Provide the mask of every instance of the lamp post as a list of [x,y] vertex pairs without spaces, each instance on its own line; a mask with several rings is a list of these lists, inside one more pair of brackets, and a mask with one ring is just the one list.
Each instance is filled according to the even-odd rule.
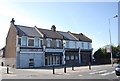
[[66,60],[65,51],[65,47],[66,41],[64,39],[63,43],[63,47],[64,57],[64,73],[66,73]]
[[[110,18],[108,19],[109,23],[109,32],[110,42],[110,46],[111,58],[111,64],[113,68],[113,58],[112,49],[111,36],[110,23]],[[111,18],[114,18],[119,17],[117,15],[113,17]]]

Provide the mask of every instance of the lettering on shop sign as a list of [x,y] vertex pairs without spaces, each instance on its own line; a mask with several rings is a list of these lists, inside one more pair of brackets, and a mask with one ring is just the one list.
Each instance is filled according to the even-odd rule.
[[22,52],[43,52],[43,50],[41,49],[21,49]]
[[63,52],[63,49],[46,49],[45,52]]

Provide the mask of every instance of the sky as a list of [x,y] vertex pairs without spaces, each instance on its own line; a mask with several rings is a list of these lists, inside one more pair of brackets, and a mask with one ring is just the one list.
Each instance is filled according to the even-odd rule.
[[110,39],[109,36],[109,24],[108,20],[110,17],[110,22],[111,34],[112,44],[116,46],[118,45],[118,18],[114,18],[112,17],[118,14],[118,2],[93,2],[95,1],[87,2],[72,2],[67,1],[65,2],[50,2],[32,1],[25,1],[21,0],[23,1],[14,1],[8,2],[10,1],[4,1],[0,2],[0,48],[4,47],[7,34],[10,27],[10,22],[13,17],[15,20],[15,24],[20,25],[30,26],[32,27],[36,26],[39,28],[41,28],[50,29],[52,25],[55,25],[58,31],[70,31],[74,33],[82,33],[92,39],[92,42],[93,52],[97,50],[99,48],[109,44]]

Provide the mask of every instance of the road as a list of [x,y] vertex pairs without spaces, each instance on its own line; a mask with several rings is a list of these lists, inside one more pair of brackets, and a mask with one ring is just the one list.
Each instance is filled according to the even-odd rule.
[[120,77],[116,76],[115,73],[114,68],[115,70],[115,66],[113,67],[110,65],[99,65],[95,66],[92,66],[92,69],[90,70],[89,71],[88,66],[75,67],[74,70],[74,71],[70,68],[72,67],[67,67],[67,73],[62,72],[65,70],[62,68],[55,68],[55,74],[51,73],[54,71],[51,69],[16,69],[10,68],[10,74],[7,74],[6,71],[6,67],[2,67],[2,79],[107,79],[109,80],[116,79],[120,81]]

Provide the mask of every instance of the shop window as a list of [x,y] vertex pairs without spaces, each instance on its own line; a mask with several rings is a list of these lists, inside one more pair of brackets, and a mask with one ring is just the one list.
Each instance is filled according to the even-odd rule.
[[56,40],[56,46],[59,47],[60,47],[60,44],[61,40]]
[[69,56],[66,56],[66,60],[69,60],[70,59]]
[[22,46],[21,45],[21,38],[18,38],[18,45]]
[[27,37],[22,37],[22,46],[27,46]]
[[78,56],[75,56],[75,59],[78,60]]
[[35,47],[39,47],[39,38],[35,38]]
[[71,60],[74,60],[74,56],[72,54],[71,56]]
[[29,39],[28,42],[28,46],[34,46],[34,39]]

